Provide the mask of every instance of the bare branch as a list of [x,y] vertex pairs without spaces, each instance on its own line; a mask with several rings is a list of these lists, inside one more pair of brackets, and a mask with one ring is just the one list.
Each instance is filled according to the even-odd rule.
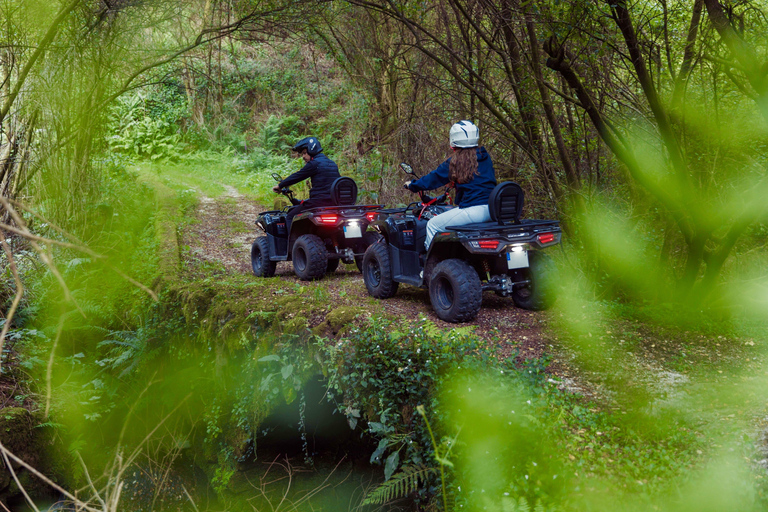
[[24,287],[18,273],[11,249],[5,238],[5,233],[0,229],[0,234],[2,246],[8,260],[9,264],[16,286],[16,294],[5,319],[5,323],[0,334],[0,368],[2,368],[2,356],[5,338],[10,328],[14,315],[24,293]]

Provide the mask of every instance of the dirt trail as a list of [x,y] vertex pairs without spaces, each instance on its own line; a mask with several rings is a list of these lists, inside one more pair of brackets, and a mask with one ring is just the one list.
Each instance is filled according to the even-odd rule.
[[[251,275],[250,248],[254,239],[262,234],[255,224],[258,213],[269,208],[254,202],[231,187],[225,186],[226,192],[217,199],[201,196],[194,221],[185,228],[183,243],[194,257],[214,263],[221,263],[229,273]],[[516,307],[511,298],[503,298],[486,292],[483,297],[483,306],[475,321],[461,326],[475,326],[474,333],[497,348],[498,355],[503,358],[514,356],[521,360],[539,358],[546,354],[552,357],[550,371],[562,380],[563,386],[575,392],[586,392],[580,384],[569,362],[571,358],[547,332],[546,327],[550,320],[550,313],[525,311]],[[308,283],[297,280],[290,262],[280,262],[277,267],[276,276],[282,284],[291,285],[300,284],[308,287],[323,286],[336,303],[342,294],[345,300],[352,299],[362,305],[371,300],[366,291],[362,277],[354,265],[341,265],[333,275],[328,275],[320,283]],[[396,296],[385,301],[378,301],[370,314],[415,320],[423,315],[442,328],[448,329],[457,326],[438,319],[431,308],[427,291],[401,284]]]
[[[574,352],[562,344],[548,326],[554,319],[555,312],[530,312],[515,307],[511,298],[504,298],[485,292],[481,311],[473,322],[464,325],[474,326],[475,333],[497,349],[499,357],[515,357],[520,361],[546,356],[551,357],[549,371],[561,381],[561,387],[590,396],[608,396],[612,394],[599,383],[610,381],[610,373],[623,372],[630,375],[629,380],[661,399],[670,398],[689,382],[688,376],[671,369],[665,363],[676,354],[660,352],[651,338],[643,334],[640,326],[628,326],[599,335],[609,352],[610,366],[589,372],[579,368]],[[194,220],[185,230],[184,243],[195,257],[222,264],[230,273],[250,275],[250,246],[254,239],[261,234],[254,224],[259,212],[267,209],[240,194],[231,186],[224,195],[217,199],[202,197]],[[423,315],[442,328],[457,327],[437,319],[431,307],[426,290],[401,285],[396,296],[390,299],[373,303],[367,293],[361,276],[354,265],[341,265],[335,273],[316,283],[301,282],[295,276],[290,262],[282,262],[278,264],[276,288],[301,284],[312,294],[319,287],[330,295],[329,303],[372,304],[371,314],[415,320]],[[647,344],[627,352],[622,346],[625,337],[634,337],[636,343]]]
[[[614,408],[621,401],[620,395],[630,393],[632,389],[646,395],[649,407],[684,407],[699,386],[724,381],[727,376],[703,376],[698,367],[742,368],[743,376],[763,375],[763,358],[755,342],[748,338],[727,340],[720,336],[707,336],[699,333],[673,332],[629,320],[606,326],[604,332],[588,333],[603,345],[603,365],[584,365],[569,345],[560,341],[556,329],[548,329],[558,312],[530,312],[516,308],[511,299],[485,293],[483,299],[483,307],[475,320],[467,325],[474,326],[474,333],[496,348],[499,358],[515,357],[518,363],[545,355],[551,359],[547,371],[560,388],[581,395],[602,407]],[[241,195],[233,187],[226,187],[226,193],[216,200],[205,197],[200,200],[195,220],[185,228],[183,239],[193,257],[223,265],[231,274],[252,275],[250,264],[250,247],[255,237],[262,234],[254,224],[259,212],[268,209]],[[427,291],[402,285],[394,298],[376,302],[368,296],[361,276],[354,265],[341,265],[336,272],[315,283],[306,283],[297,279],[289,262],[280,262],[277,268],[275,290],[304,286],[307,293],[327,292],[329,308],[346,305],[371,305],[370,314],[414,320],[423,315],[442,328],[457,327],[439,320],[432,312]],[[768,468],[768,419],[763,415],[748,428],[758,449],[754,465]],[[313,314],[308,326],[313,327],[324,321],[323,315]],[[679,340],[674,336],[688,336]]]

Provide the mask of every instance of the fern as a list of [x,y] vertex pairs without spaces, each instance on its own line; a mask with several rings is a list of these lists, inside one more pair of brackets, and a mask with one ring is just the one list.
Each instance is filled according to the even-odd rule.
[[148,348],[148,340],[143,329],[136,331],[112,331],[109,333],[114,339],[106,339],[98,343],[97,347],[108,347],[107,354],[103,359],[97,361],[97,365],[107,367],[114,370],[122,369],[119,377],[121,378],[130,373],[137,368]]
[[552,506],[546,506],[539,500],[537,500],[533,509],[528,501],[525,497],[522,496],[517,499],[510,497],[506,497],[502,498],[502,512],[557,512],[557,508]]
[[375,504],[383,504],[396,499],[402,498],[413,492],[418,488],[419,482],[425,482],[428,475],[437,470],[434,468],[419,466],[404,466],[401,472],[394,475],[368,495],[363,503],[364,505]]
[[440,338],[447,342],[453,337],[465,337],[474,333],[474,326],[468,326],[453,328],[447,331],[439,327],[433,322],[427,319],[423,319],[423,326],[424,330],[431,338]]
[[520,497],[517,501],[515,498],[505,497],[502,501],[503,512],[530,512],[531,510],[528,502],[525,497]]

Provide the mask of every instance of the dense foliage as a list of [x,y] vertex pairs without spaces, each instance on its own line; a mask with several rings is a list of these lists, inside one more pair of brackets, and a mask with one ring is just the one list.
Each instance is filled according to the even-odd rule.
[[[765,509],[765,469],[759,466],[765,401],[764,358],[766,298],[766,51],[764,3],[709,0],[471,1],[460,0],[238,1],[73,1],[63,2],[7,2],[0,6],[0,226],[2,237],[0,376],[5,422],[33,411],[31,438],[63,449],[62,485],[98,491],[90,506],[140,510],[183,509],[191,502],[209,509],[312,509],[326,487],[285,462],[286,482],[260,470],[261,457],[284,445],[294,461],[327,477],[326,463],[347,449],[358,456],[350,470],[370,478],[326,504],[330,509],[402,505],[430,510]],[[331,285],[289,285],[231,275],[183,243],[201,198],[211,201],[230,187],[265,205],[274,203],[272,172],[285,176],[301,167],[289,149],[300,136],[316,135],[344,173],[357,179],[363,200],[391,204],[410,201],[395,164],[405,160],[424,173],[449,156],[447,128],[464,117],[478,123],[500,179],[519,181],[526,193],[525,217],[558,218],[565,228],[561,292],[547,337],[592,387],[590,398],[560,390],[573,383],[551,381],[546,356],[529,359],[522,353],[499,359],[503,328],[490,347],[468,328],[444,331],[428,321],[366,320],[368,303],[333,310]],[[340,425],[330,449],[311,433],[317,403]],[[637,380],[635,353],[652,354],[648,379]],[[330,334],[309,321],[333,313],[340,319]],[[0,472],[1,491],[20,496],[9,475]]]

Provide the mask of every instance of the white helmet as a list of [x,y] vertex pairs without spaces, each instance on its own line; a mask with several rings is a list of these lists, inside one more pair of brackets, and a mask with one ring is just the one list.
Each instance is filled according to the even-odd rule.
[[478,146],[479,138],[479,130],[477,126],[471,122],[466,120],[462,120],[452,126],[449,133],[451,147],[460,148],[472,148]]

